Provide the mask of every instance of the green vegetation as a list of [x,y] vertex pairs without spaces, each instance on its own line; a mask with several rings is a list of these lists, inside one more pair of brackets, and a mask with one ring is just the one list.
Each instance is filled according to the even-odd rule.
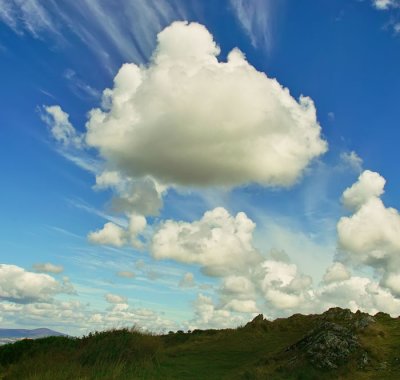
[[370,318],[367,314],[336,308],[319,315],[306,316],[298,314],[286,319],[279,319],[273,322],[268,321],[259,316],[245,326],[236,329],[214,330],[196,330],[186,333],[180,332],[163,335],[154,335],[126,329],[94,333],[82,338],[51,337],[34,340],[25,340],[0,347],[0,379],[48,380],[65,379],[83,380],[96,379],[191,379],[233,379],[253,380],[262,379],[302,380],[321,379],[400,379],[400,321],[382,313]]

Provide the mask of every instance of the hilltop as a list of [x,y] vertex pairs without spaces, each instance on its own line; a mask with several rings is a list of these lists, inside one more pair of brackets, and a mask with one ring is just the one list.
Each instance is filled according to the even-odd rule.
[[127,329],[97,332],[81,338],[74,338],[63,336],[21,341],[0,347],[0,379],[153,379],[208,379],[230,379],[234,380],[267,379],[400,379],[400,319],[381,313],[372,316],[361,312],[352,313],[349,309],[333,308],[320,315],[306,315],[296,314],[290,317],[270,321],[259,315],[247,324],[236,329],[180,331],[163,335],[155,335]]

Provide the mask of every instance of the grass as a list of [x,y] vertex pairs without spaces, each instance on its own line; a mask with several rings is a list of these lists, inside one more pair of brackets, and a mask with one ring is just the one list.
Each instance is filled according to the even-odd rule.
[[[383,315],[377,316],[375,323],[358,333],[358,339],[372,359],[371,365],[361,370],[351,362],[336,370],[324,371],[313,368],[306,360],[299,360],[293,365],[283,353],[286,348],[299,340],[312,329],[321,317],[316,315],[306,316],[297,315],[290,318],[278,320],[268,324],[257,326],[252,325],[235,329],[199,331],[161,335],[146,334],[135,329],[113,330],[93,333],[81,338],[52,337],[35,340],[25,340],[0,347],[0,380],[22,379],[35,380],[79,379],[84,380],[98,379],[117,380],[133,379],[192,380],[200,379],[215,380],[225,379],[234,380],[282,379],[286,380],[339,379],[400,379],[400,321]],[[345,325],[346,321],[336,320]]]

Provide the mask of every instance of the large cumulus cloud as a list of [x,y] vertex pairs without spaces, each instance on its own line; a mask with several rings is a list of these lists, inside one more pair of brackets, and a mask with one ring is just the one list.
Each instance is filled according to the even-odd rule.
[[50,301],[55,294],[62,293],[73,293],[75,289],[73,289],[67,278],[62,282],[57,281],[55,278],[47,274],[30,272],[22,268],[15,265],[0,264],[0,302],[5,300],[17,303],[28,303],[42,301]]
[[381,285],[386,286],[395,296],[400,296],[400,215],[398,210],[385,206],[380,197],[384,191],[385,179],[376,172],[365,171],[360,176],[357,182],[351,187],[345,190],[343,197],[345,205],[355,212],[349,216],[343,217],[337,223],[338,241],[341,252],[354,263],[366,265],[372,267],[381,278]]
[[303,96],[297,101],[277,81],[258,71],[248,62],[240,51],[235,49],[229,54],[226,62],[218,61],[219,48],[205,27],[196,23],[175,22],[158,34],[158,44],[149,66],[138,66],[132,63],[123,65],[114,80],[114,87],[104,91],[103,107],[91,111],[87,124],[86,143],[90,146],[98,149],[109,165],[129,177],[150,176],[165,184],[193,185],[223,185],[232,186],[253,182],[268,186],[288,186],[295,182],[312,159],[326,152],[327,145],[320,135],[321,129],[317,121],[315,108],[311,99]]

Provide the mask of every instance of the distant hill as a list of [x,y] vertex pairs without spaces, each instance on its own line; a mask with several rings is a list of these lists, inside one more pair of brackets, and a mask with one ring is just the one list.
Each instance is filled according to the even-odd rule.
[[59,332],[49,329],[45,328],[31,329],[6,329],[0,328],[0,338],[30,338],[32,339],[45,337],[52,336],[61,336],[66,335]]
[[59,336],[20,341],[0,347],[0,378],[11,380],[16,379],[96,379],[202,380],[262,380],[330,380],[337,379],[348,380],[369,379],[400,380],[400,319],[381,313],[372,316],[361,312],[352,313],[349,309],[333,308],[320,315],[295,315],[270,321],[259,315],[244,326],[235,329],[179,331],[161,335],[154,335],[128,329],[97,332],[82,338]]

